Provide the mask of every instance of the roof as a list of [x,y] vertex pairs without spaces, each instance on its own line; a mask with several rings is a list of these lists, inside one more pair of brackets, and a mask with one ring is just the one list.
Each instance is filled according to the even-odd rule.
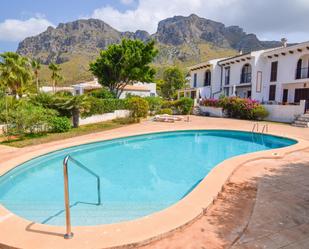
[[294,53],[294,51],[306,49],[309,50],[309,41],[305,42],[303,42],[295,45],[284,47],[280,47],[269,50],[264,52],[263,55],[265,57],[277,55],[278,56],[280,54],[285,55],[287,53]]
[[191,71],[194,71],[200,69],[209,67],[210,68],[212,66],[209,62],[209,61],[205,62],[189,67],[190,72]]
[[78,87],[89,90],[92,89],[98,89],[103,87],[95,80],[93,81],[85,82],[77,84],[71,85],[74,87]]
[[142,91],[146,92],[151,91],[150,89],[144,86],[136,85],[126,85],[123,90],[126,91]]
[[251,52],[249,52],[247,53],[241,54],[231,57],[223,59],[219,61],[218,62],[219,65],[226,62],[234,60],[246,58],[247,60],[249,56],[251,60]]
[[[75,90],[71,87],[55,87],[55,89],[56,92],[63,91],[71,91]],[[52,86],[43,86],[39,88],[42,90],[40,91],[47,92],[52,92],[54,89]]]

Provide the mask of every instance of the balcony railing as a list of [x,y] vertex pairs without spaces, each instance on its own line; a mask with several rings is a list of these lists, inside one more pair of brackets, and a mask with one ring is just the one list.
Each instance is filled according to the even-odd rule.
[[240,83],[243,84],[247,83],[251,83],[252,78],[252,74],[250,73],[243,73],[242,75],[241,73],[241,78]]
[[307,67],[305,68],[297,68],[296,71],[296,79],[304,79],[309,78],[309,68]]

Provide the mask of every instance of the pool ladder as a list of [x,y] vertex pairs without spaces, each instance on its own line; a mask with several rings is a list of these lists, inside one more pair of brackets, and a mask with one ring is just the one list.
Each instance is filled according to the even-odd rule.
[[[259,133],[259,123],[254,123],[253,125],[252,132],[256,132]],[[262,130],[261,132],[263,135],[266,131],[267,132],[267,134],[269,129],[268,124],[263,124]]]
[[97,184],[97,201],[98,201],[97,205],[101,205],[101,197],[100,192],[101,194],[100,185],[100,177],[95,173],[80,162],[73,158],[69,155],[68,155],[64,158],[63,163],[64,183],[64,193],[65,203],[66,223],[66,233],[64,236],[65,239],[69,239],[73,238],[73,234],[71,228],[71,220],[70,209],[69,188],[68,167],[68,165],[69,161],[70,161],[80,168],[82,169],[91,175],[96,178]]

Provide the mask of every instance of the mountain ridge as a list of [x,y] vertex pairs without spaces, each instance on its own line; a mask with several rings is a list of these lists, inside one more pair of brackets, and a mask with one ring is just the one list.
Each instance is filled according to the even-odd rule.
[[85,77],[80,75],[81,78],[89,78],[89,71],[87,74],[87,64],[97,56],[100,50],[105,49],[111,44],[120,42],[122,38],[135,39],[139,39],[143,41],[154,39],[159,50],[159,54],[156,58],[154,64],[160,67],[164,66],[173,65],[187,66],[191,64],[198,63],[204,60],[226,56],[235,55],[238,50],[249,51],[276,47],[282,44],[277,41],[260,41],[255,34],[246,33],[240,26],[226,26],[222,23],[214,21],[192,14],[189,16],[176,16],[165,19],[159,22],[157,30],[154,34],[150,34],[146,31],[140,30],[133,32],[127,31],[123,32],[119,31],[100,19],[82,19],[65,23],[59,23],[56,28],[48,27],[47,30],[36,36],[26,38],[19,43],[17,51],[21,55],[40,60],[44,64],[48,64],[54,62],[61,64],[71,64],[78,71],[85,75]]

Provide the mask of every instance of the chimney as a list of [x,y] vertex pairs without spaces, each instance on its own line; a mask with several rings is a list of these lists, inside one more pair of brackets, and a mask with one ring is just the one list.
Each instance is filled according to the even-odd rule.
[[243,54],[243,50],[241,49],[239,49],[239,55],[242,55]]
[[287,47],[287,39],[286,38],[282,38],[281,40],[282,44],[283,47]]

